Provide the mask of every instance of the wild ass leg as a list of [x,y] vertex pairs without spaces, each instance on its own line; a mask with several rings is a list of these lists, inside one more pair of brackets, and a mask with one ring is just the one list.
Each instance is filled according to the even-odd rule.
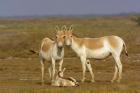
[[59,71],[63,71],[62,70],[63,59],[61,59],[59,63]]
[[81,60],[83,73],[82,80],[80,81],[84,82],[85,81],[85,77],[86,67],[86,57],[81,56],[80,58]]
[[55,61],[52,57],[52,83],[54,81],[55,71]]
[[92,76],[91,82],[95,82],[94,77],[93,70],[92,72],[92,67],[90,63],[90,60],[87,60],[86,65],[91,75],[91,78]]
[[46,60],[42,59],[40,60],[41,66],[41,70],[42,76],[41,79],[42,77],[41,81],[43,85],[44,83],[44,61]]
[[118,76],[119,76],[117,80],[118,84],[122,78],[122,64],[120,60],[120,58],[118,58],[118,62],[117,62],[119,70],[119,72]]
[[52,78],[52,65],[50,65],[48,69],[49,73],[50,79]]
[[114,58],[116,62],[118,69],[118,77],[117,82],[119,83],[122,77],[122,64],[120,60],[120,56],[116,55],[115,54]]
[[113,84],[114,80],[116,80],[118,72],[118,68],[115,62],[115,70],[114,75],[111,81]]

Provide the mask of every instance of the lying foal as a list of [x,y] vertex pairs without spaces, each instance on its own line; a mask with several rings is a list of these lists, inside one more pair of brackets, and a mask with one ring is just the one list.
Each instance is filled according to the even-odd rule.
[[59,71],[57,75],[55,80],[54,81],[53,83],[52,81],[52,86],[64,87],[65,86],[79,86],[79,83],[76,81],[77,80],[72,77],[68,77],[68,78],[63,77],[63,74],[65,70],[65,69],[64,67],[63,71]]

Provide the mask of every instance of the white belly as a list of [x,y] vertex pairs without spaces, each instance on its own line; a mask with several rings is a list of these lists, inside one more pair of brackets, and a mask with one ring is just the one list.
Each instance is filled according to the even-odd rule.
[[55,60],[59,60],[63,58],[64,56],[64,51],[62,51],[61,56],[58,56],[56,51],[51,52],[53,51],[51,51],[46,53],[46,52],[41,51],[40,53],[41,57],[42,57],[46,60],[49,61],[53,58]]
[[40,56],[44,58],[45,60],[50,61],[51,59],[51,51],[47,52],[48,53],[41,51],[40,52]]
[[96,49],[97,50],[92,49],[94,50],[86,48],[86,54],[87,58],[91,58],[100,59],[106,58],[110,53],[109,50],[103,47],[104,48]]

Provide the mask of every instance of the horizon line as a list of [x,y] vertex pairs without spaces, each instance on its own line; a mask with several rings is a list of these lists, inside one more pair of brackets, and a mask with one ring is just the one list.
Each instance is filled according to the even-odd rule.
[[30,18],[34,17],[32,18],[45,17],[85,17],[96,16],[94,17],[99,16],[123,16],[136,15],[140,15],[140,13],[138,12],[127,12],[129,13],[125,12],[123,13],[118,13],[110,14],[112,13],[108,14],[110,13],[106,14],[46,14],[42,15],[44,14],[40,15],[42,14],[28,15],[17,15],[13,16],[15,15],[11,16],[0,16],[0,18]]

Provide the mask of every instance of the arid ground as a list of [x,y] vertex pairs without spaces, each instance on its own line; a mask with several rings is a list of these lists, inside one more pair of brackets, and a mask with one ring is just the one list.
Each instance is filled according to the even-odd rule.
[[[13,18],[5,19],[0,19],[0,93],[73,93],[131,93],[140,93],[140,34],[140,28],[134,20],[138,16],[115,16],[111,17],[52,17],[40,18],[18,19],[11,19]],[[111,78],[113,77],[114,69],[114,61],[112,57],[103,60],[99,60],[91,59],[91,62],[95,76],[96,83],[90,83],[90,75],[88,71],[86,72],[87,77],[85,83],[80,82],[82,75],[82,71],[81,64],[79,59],[76,55],[69,47],[65,47],[65,55],[63,67],[67,68],[66,69],[64,76],[72,76],[77,79],[80,83],[80,87],[53,87],[50,85],[50,81],[48,73],[48,68],[49,62],[46,62],[45,67],[46,67],[45,72],[45,84],[43,87],[41,84],[41,75],[39,59],[38,55],[33,54],[29,52],[30,49],[39,50],[41,40],[45,37],[48,37],[54,39],[55,37],[55,26],[58,25],[60,26],[65,25],[70,26],[72,23],[74,28],[73,33],[80,37],[99,37],[107,35],[117,35],[123,38],[126,43],[129,56],[127,57],[123,52],[121,57],[123,66],[123,77],[121,83],[110,83]],[[58,62],[57,65],[58,68]]]

